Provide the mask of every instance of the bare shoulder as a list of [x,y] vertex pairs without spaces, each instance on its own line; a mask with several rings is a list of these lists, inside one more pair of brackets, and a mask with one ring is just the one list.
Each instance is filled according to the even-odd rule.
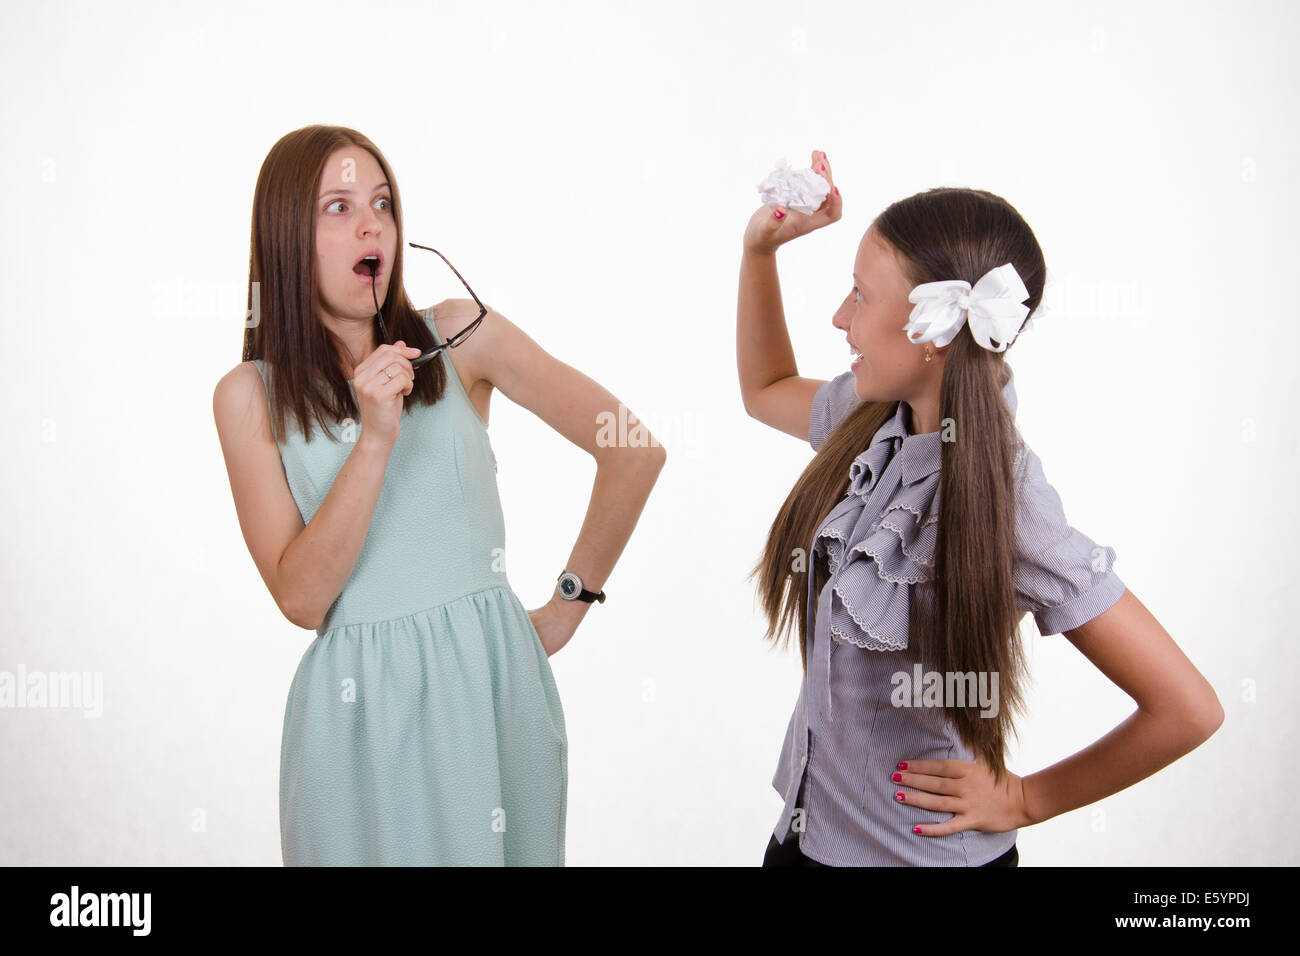
[[256,365],[251,361],[245,361],[238,364],[225,374],[215,385],[213,397],[213,409],[216,425],[220,434],[226,435],[237,428],[243,434],[259,434],[265,429],[269,434],[269,415],[267,411],[265,386]]
[[454,321],[462,317],[469,321],[478,315],[478,305],[470,298],[453,298],[444,300],[433,306],[435,321],[441,331],[443,321],[448,320]]
[[[507,337],[515,327],[489,306],[480,324],[462,343],[447,351],[462,380],[468,383],[470,392],[481,383],[487,388],[493,385],[490,373],[492,356],[504,343],[503,335]],[[471,298],[445,300],[434,306],[434,322],[439,336],[444,342],[464,329],[479,316],[479,307]]]
[[256,365],[253,361],[242,361],[229,370],[217,383],[218,389],[225,388],[230,388],[230,383],[247,387],[255,383],[261,383],[261,376]]

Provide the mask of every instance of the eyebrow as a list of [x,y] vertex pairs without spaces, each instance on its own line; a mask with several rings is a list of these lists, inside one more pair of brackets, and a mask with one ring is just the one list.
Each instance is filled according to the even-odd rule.
[[[319,200],[331,195],[352,195],[354,190],[341,188],[327,191],[321,194],[318,198]],[[389,187],[389,182],[384,182],[375,187],[374,193]]]
[[853,272],[852,277],[856,285],[860,288],[865,288],[866,284],[862,282],[855,272],[854,274]]

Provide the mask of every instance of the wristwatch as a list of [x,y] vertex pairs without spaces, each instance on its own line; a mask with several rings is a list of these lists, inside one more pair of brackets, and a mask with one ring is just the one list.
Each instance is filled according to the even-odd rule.
[[597,593],[584,589],[581,579],[577,575],[565,570],[557,579],[557,590],[563,600],[579,600],[589,603],[596,601],[603,603],[606,597],[603,590]]

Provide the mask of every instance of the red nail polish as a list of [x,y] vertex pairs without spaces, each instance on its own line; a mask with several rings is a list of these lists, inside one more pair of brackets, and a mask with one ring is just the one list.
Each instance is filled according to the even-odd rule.
[[898,769],[903,770],[907,770],[909,764],[905,761],[898,763]]
[[774,214],[776,219],[784,219],[785,213],[780,210],[776,210]]
[[902,778],[900,773],[894,773],[892,776],[892,780],[895,782],[901,782]]
[[921,828],[918,826],[913,828],[912,832],[915,834],[921,834]]
[[834,191],[837,196],[838,194],[839,196],[840,192],[838,189],[838,187],[834,187]]
[[905,802],[905,794],[901,791],[896,792],[896,799],[901,802]]

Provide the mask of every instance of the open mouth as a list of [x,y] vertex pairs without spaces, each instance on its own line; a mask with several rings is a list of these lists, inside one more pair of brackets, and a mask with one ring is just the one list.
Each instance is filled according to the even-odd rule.
[[376,276],[382,273],[382,262],[379,256],[371,254],[364,256],[354,265],[353,270],[356,275],[369,279],[372,275],[371,268],[373,267]]

